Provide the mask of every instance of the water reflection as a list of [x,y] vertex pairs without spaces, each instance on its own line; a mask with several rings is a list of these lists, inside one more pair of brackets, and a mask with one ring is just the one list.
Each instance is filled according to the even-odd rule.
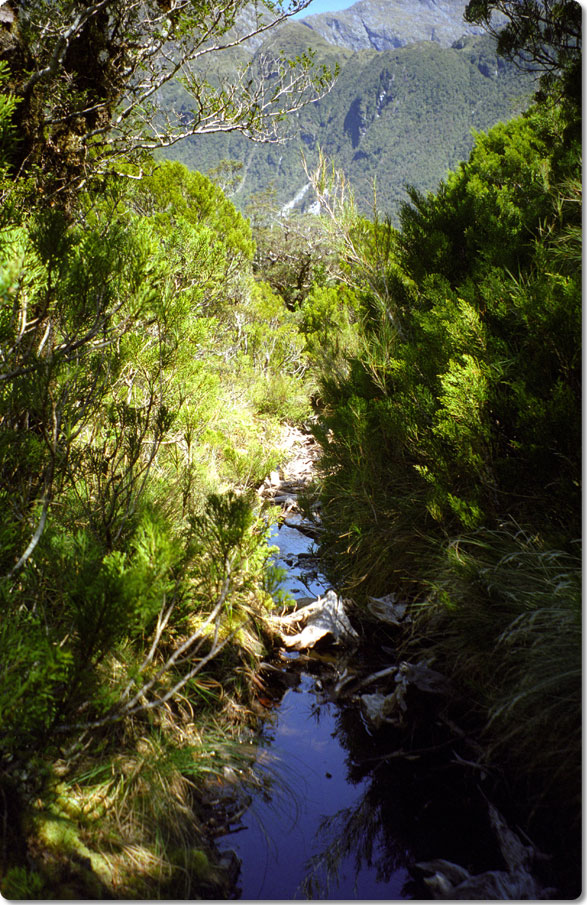
[[308,863],[302,890],[306,898],[330,898],[329,887],[336,878],[340,865],[351,858],[358,872],[367,865],[374,872],[377,883],[385,885],[402,875],[404,881],[394,897],[402,899],[430,899],[427,888],[410,870],[415,863],[441,857],[467,865],[475,872],[494,867],[501,859],[487,820],[486,802],[475,779],[466,775],[449,758],[443,744],[431,745],[428,731],[425,750],[417,748],[422,739],[411,738],[414,753],[404,755],[405,740],[391,730],[372,734],[354,705],[340,703],[338,710],[336,737],[341,747],[347,751],[348,781],[362,790],[355,801],[322,821],[319,828],[320,847]]
[[[263,727],[262,758],[272,777],[271,785],[255,794],[238,832],[222,840],[221,848],[234,850],[242,862],[237,895],[246,900],[289,900],[298,898],[392,900],[429,898],[425,885],[413,878],[410,868],[417,862],[443,856],[476,871],[496,866],[499,856],[487,820],[486,805],[474,776],[468,776],[447,756],[446,739],[431,720],[421,737],[402,738],[397,730],[371,731],[363,720],[356,699],[338,700],[333,690],[346,665],[343,652],[326,654],[287,654],[284,674],[290,687]],[[294,528],[285,527],[274,538],[279,548],[277,562],[289,568],[285,587],[296,596],[324,594],[325,584],[319,575],[305,573],[313,542]]]
[[[353,825],[352,815],[355,809],[359,815],[368,807],[369,777],[354,774],[356,765],[348,747],[354,730],[347,723],[346,711],[325,698],[320,674],[337,675],[344,666],[338,656],[306,657],[291,653],[285,656],[290,664],[287,672],[290,688],[264,725],[262,744],[264,771],[268,767],[272,777],[271,786],[254,794],[239,831],[220,842],[223,849],[232,848],[241,860],[238,895],[247,900],[306,898],[310,894],[320,898],[401,899],[408,874],[401,859],[397,859],[397,866],[382,871],[363,844],[355,850],[332,844],[334,834],[346,814]],[[295,597],[321,595],[327,590],[323,578],[308,566],[313,544],[311,539],[291,526],[283,526],[271,540],[280,548],[275,563],[288,568],[283,587]],[[336,864],[320,855],[325,844],[336,855]]]
[[[431,899],[430,893],[416,867],[418,863],[446,859],[475,874],[506,867],[487,814],[489,800],[505,808],[509,803],[502,777],[490,775],[469,757],[465,733],[454,734],[449,720],[439,718],[438,706],[420,695],[405,729],[387,725],[376,731],[363,720],[358,698],[352,696],[352,676],[370,674],[393,663],[393,640],[378,637],[371,655],[362,648],[365,664],[335,648],[307,655],[290,652],[283,655],[281,699],[269,714],[263,728],[258,760],[270,781],[257,790],[237,832],[221,840],[221,848],[234,850],[242,863],[236,896],[246,900],[289,900],[301,898],[383,900]],[[312,540],[289,526],[274,538],[280,548],[276,561],[289,569],[284,587],[298,597],[323,595],[326,588],[312,553]]]
[[[304,882],[312,865],[311,883],[317,898],[399,899],[407,874],[404,868],[382,874],[367,860],[358,858],[351,852],[341,853],[335,873],[312,861],[328,836],[328,820],[335,822],[341,808],[352,809],[360,804],[369,787],[368,779],[352,777],[352,763],[342,730],[344,719],[336,703],[324,699],[320,673],[336,674],[337,657],[306,657],[290,652],[287,656],[289,688],[263,728],[263,758],[271,758],[272,790],[254,795],[239,832],[225,839],[220,845],[236,852],[242,863],[239,879],[239,897],[249,900],[306,898],[309,887]],[[272,540],[280,548],[275,562],[289,569],[283,587],[295,597],[324,595],[327,585],[311,564],[312,540],[290,525],[282,527]]]
[[[325,820],[336,817],[342,805],[350,809],[358,804],[367,788],[366,781],[349,781],[347,752],[339,745],[337,729],[338,709],[334,703],[319,703],[320,691],[311,675],[301,674],[299,686],[285,694],[275,721],[268,731],[271,742],[272,769],[283,777],[273,785],[270,799],[257,796],[245,817],[246,830],[225,841],[225,846],[233,848],[242,860],[239,888],[242,899],[285,899],[306,898],[308,890],[303,885],[309,863],[326,838],[322,827]],[[338,862],[336,876],[321,870],[314,871],[314,886],[320,885],[321,891],[315,894],[321,898],[338,898],[388,899],[400,898],[405,873],[378,878],[376,869],[365,862],[357,867],[356,857],[345,854]]]

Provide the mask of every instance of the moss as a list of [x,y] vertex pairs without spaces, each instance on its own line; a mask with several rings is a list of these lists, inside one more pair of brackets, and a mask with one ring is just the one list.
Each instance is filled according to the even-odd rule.
[[199,849],[193,849],[190,854],[190,868],[199,876],[205,876],[210,868],[210,863],[208,857],[205,852]]
[[25,869],[26,868],[18,866],[8,869],[6,873],[0,882],[0,887],[3,897],[10,900],[31,899],[46,897],[45,883],[41,875],[38,871]]
[[64,878],[64,867],[66,874],[72,874],[75,884],[93,892],[92,898],[104,898],[104,887],[109,887],[112,880],[112,871],[105,858],[98,853],[91,850],[80,838],[80,828],[69,818],[59,814],[49,813],[35,816],[33,823],[35,838],[35,848],[40,842],[45,849],[44,858],[47,864],[53,863],[53,869],[48,870],[52,879],[59,887]]

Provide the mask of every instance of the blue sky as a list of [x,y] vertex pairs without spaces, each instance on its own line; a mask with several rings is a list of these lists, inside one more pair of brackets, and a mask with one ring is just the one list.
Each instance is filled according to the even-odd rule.
[[339,11],[352,5],[357,0],[314,0],[301,12],[295,15],[297,17],[305,17],[317,13],[332,11]]

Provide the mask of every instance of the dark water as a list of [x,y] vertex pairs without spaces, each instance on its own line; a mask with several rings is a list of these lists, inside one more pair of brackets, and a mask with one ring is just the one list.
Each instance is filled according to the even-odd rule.
[[275,774],[275,782],[267,797],[258,795],[243,819],[246,829],[225,840],[225,846],[235,850],[242,862],[239,884],[242,898],[252,900],[306,898],[310,890],[316,898],[398,899],[407,876],[406,870],[400,867],[389,877],[378,877],[377,866],[363,863],[357,867],[354,854],[342,856],[333,873],[318,869],[312,889],[306,890],[300,886],[307,876],[310,859],[329,846],[328,836],[319,828],[323,819],[337,815],[342,809],[358,807],[368,788],[368,780],[350,783],[348,753],[341,745],[337,729],[339,714],[337,706],[331,702],[319,703],[320,693],[312,676],[302,672],[298,686],[286,691],[272,725],[265,728],[265,737],[268,744],[269,772]]
[[[333,899],[338,900],[408,900],[432,898],[416,864],[440,858],[460,864],[473,874],[506,867],[488,818],[487,797],[496,794],[500,783],[459,761],[463,751],[437,720],[434,709],[418,721],[424,731],[375,730],[364,721],[356,697],[342,697],[333,691],[344,670],[356,666],[355,655],[333,649],[283,656],[281,666],[288,688],[267,712],[257,760],[268,782],[256,792],[238,830],[220,840],[220,848],[235,851],[241,863],[236,895],[245,900]],[[294,528],[283,528],[275,539],[281,549],[277,561],[289,567],[284,586],[296,597],[314,597],[326,591],[323,578],[310,566],[311,541]],[[387,661],[358,664],[369,673],[393,662],[387,653]],[[381,638],[377,638],[373,651],[381,651]]]
[[[370,801],[374,787],[372,765],[363,763],[365,751],[373,754],[373,740],[355,705],[328,699],[324,684],[340,675],[345,664],[343,651],[337,656],[289,653],[284,668],[292,685],[268,715],[263,729],[258,760],[269,786],[255,793],[238,831],[220,840],[220,849],[235,851],[241,863],[237,894],[244,900],[277,900],[301,898],[394,900],[415,897],[409,893],[410,880],[406,864],[406,849],[385,837],[377,823],[381,820],[380,809]],[[320,596],[327,589],[323,577],[308,563],[313,541],[291,525],[295,517],[275,535],[272,542],[278,544],[277,564],[287,569],[282,585],[295,598]]]
[[[240,830],[222,841],[221,848],[234,850],[241,861],[239,881],[240,898],[247,900],[272,900],[314,897],[337,899],[398,899],[407,876],[406,868],[400,867],[383,875],[369,859],[357,859],[357,852],[341,853],[329,870],[319,865],[312,871],[311,859],[333,851],[332,838],[323,827],[323,820],[335,818],[347,809],[351,811],[359,806],[368,789],[369,779],[352,780],[349,774],[350,758],[341,729],[341,711],[338,704],[326,699],[320,674],[336,672],[336,659],[326,665],[319,658],[290,652],[288,673],[291,686],[268,718],[263,730],[261,759],[264,771],[270,778],[270,788],[254,796]],[[280,548],[275,562],[287,570],[282,585],[294,598],[320,596],[326,589],[323,577],[307,563],[313,545],[310,539],[291,525],[294,517],[276,533],[272,541]]]
[[[336,660],[325,667],[320,658],[290,653],[288,674],[293,687],[286,691],[264,726],[261,757],[265,774],[270,777],[270,789],[255,795],[239,832],[223,840],[220,847],[234,849],[242,863],[238,884],[241,899],[250,900],[307,898],[311,893],[316,898],[398,899],[407,875],[404,867],[382,877],[376,866],[365,861],[357,862],[356,853],[342,854],[330,870],[320,867],[311,871],[311,860],[326,851],[332,853],[332,841],[323,828],[323,821],[358,807],[370,784],[367,779],[352,781],[349,777],[349,754],[341,734],[341,712],[337,703],[326,699],[319,674],[333,670]],[[282,585],[294,598],[320,596],[326,589],[323,577],[307,565],[313,544],[310,539],[291,525],[295,516],[271,540],[278,546],[277,564],[287,569]]]

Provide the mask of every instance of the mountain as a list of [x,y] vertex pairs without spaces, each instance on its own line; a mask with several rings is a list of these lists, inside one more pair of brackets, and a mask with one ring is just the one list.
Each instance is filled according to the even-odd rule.
[[447,47],[464,35],[483,34],[479,27],[470,25],[463,20],[464,0],[360,0],[349,8],[339,12],[331,12],[312,15],[299,20],[310,32],[320,35],[329,43],[356,51],[368,49],[380,51],[398,48],[420,41],[432,41]]
[[[245,46],[237,47],[233,56],[218,62],[217,78],[225,76],[230,68],[261,56],[284,54],[291,59],[311,47],[317,63],[340,68],[338,79],[329,94],[290,117],[286,125],[289,135],[284,143],[265,145],[248,141],[237,133],[199,136],[183,140],[164,154],[204,173],[222,167],[234,172],[233,162],[240,166],[240,182],[229,194],[236,205],[244,211],[260,193],[272,194],[272,204],[284,210],[309,208],[315,202],[302,165],[302,153],[311,167],[317,160],[319,148],[345,175],[354,192],[359,210],[372,214],[375,189],[378,210],[396,220],[399,205],[406,197],[407,183],[422,191],[434,190],[442,178],[468,156],[473,144],[473,130],[482,131],[525,110],[534,89],[533,78],[496,55],[494,40],[463,22],[464,0],[361,0],[340,13],[325,13],[289,21]],[[179,85],[174,85],[167,101],[189,111],[189,100]],[[238,28],[249,30],[252,23],[244,14]]]

